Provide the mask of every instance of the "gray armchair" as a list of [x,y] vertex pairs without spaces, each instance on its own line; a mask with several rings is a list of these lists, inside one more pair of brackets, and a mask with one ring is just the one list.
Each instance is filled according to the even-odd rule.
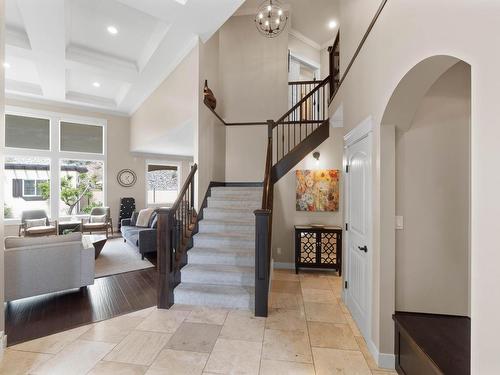
[[111,231],[111,235],[114,235],[112,220],[109,207],[95,207],[91,209],[90,217],[81,220],[80,230],[82,233],[89,232],[91,233],[96,232],[106,232],[106,239]]
[[57,220],[51,221],[49,219],[46,212],[43,210],[30,210],[22,212],[21,221],[19,228],[19,236],[41,236],[58,235],[58,225]]

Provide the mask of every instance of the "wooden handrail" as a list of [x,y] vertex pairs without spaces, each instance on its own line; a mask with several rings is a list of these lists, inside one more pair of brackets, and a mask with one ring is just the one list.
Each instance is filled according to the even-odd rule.
[[157,247],[158,279],[158,308],[170,308],[174,303],[174,288],[181,282],[181,269],[187,262],[187,250],[191,247],[193,230],[197,216],[194,206],[195,175],[198,169],[197,164],[194,164],[180,191],[176,200],[171,208],[161,208],[157,210],[158,219],[157,230]]
[[319,89],[329,83],[330,79],[329,75],[328,77],[321,81],[319,85],[318,85],[306,95],[279,119],[275,121],[274,126],[276,126],[281,123],[286,118],[295,111],[311,97],[317,92],[319,91]]
[[288,85],[298,85],[315,84],[319,84],[322,82],[319,80],[313,80],[311,81],[292,81],[288,82]]
[[198,168],[197,164],[194,164],[191,168],[190,172],[185,181],[181,189],[178,194],[178,196],[176,200],[170,209],[172,211],[176,211],[179,207],[185,194],[189,187],[191,182],[194,180],[194,176],[196,173]]
[[232,122],[228,123],[216,112],[214,108],[213,108],[208,104],[206,100],[204,100],[204,103],[207,107],[217,118],[223,125],[228,126],[239,126],[260,125],[265,125],[268,123],[266,122]]

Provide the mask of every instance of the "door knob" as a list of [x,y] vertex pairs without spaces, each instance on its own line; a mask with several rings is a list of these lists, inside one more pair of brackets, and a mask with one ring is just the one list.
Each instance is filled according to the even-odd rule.
[[365,252],[366,254],[367,252],[367,247],[366,245],[362,247],[360,246],[358,246],[358,249]]

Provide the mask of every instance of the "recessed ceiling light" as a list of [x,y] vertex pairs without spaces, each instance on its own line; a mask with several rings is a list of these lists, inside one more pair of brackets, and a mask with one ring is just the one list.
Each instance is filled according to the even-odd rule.
[[93,84],[92,85],[97,88],[98,88],[102,85],[98,82],[93,82]]
[[175,0],[176,2],[182,5],[185,5],[187,2],[187,0]]
[[3,65],[3,66],[5,69],[9,69],[11,66],[8,62],[4,62]]
[[112,35],[116,35],[118,33],[118,29],[114,26],[111,25],[107,27],[107,31]]
[[329,20],[328,26],[330,29],[334,29],[337,25],[337,22],[335,20],[331,20],[330,22]]

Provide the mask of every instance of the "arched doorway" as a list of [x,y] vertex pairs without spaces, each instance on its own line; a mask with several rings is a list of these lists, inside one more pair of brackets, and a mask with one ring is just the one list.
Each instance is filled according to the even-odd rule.
[[[418,336],[416,346],[434,346],[439,349],[432,353],[437,366],[451,366],[445,373],[469,373],[470,361],[470,183],[471,67],[463,61],[451,56],[433,56],[421,62],[411,69],[400,82],[389,101],[381,123],[381,148],[385,150],[381,161],[382,177],[381,183],[382,193],[390,203],[381,207],[387,218],[396,218],[384,225],[397,229],[381,233],[389,234],[381,242],[394,249],[395,258],[396,366],[407,374],[414,373],[408,361],[411,356],[414,365],[418,358],[417,351],[398,356],[403,347]],[[447,355],[448,364],[439,359],[440,343],[442,348],[451,345],[460,353],[455,360]],[[404,325],[403,329],[409,337],[400,336],[399,322]],[[419,325],[418,334],[412,335],[412,325]],[[437,335],[435,325],[447,328]],[[444,325],[440,319],[447,319]],[[433,330],[434,338],[430,337]]]

